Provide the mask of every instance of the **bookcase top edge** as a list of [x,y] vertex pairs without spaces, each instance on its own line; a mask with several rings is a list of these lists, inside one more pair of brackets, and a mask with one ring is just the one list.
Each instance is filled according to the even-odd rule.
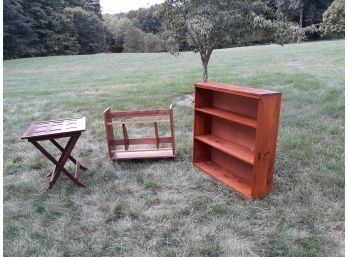
[[280,92],[262,89],[259,89],[245,86],[235,85],[213,82],[195,82],[194,85],[196,87],[214,90],[220,91],[219,90],[232,93],[235,93],[247,96],[249,96],[247,95],[259,97],[257,96],[276,95],[281,95],[282,93]]

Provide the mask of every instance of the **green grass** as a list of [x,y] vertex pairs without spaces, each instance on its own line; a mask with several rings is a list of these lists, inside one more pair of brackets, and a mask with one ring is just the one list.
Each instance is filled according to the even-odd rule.
[[[215,50],[210,63],[210,80],[278,90],[283,93],[273,192],[262,200],[250,201],[193,168],[191,163],[192,147],[193,109],[182,100],[193,92],[193,83],[201,79],[200,57],[192,53],[184,53],[176,58],[166,53],[152,54],[109,54],[21,59],[4,61],[4,252],[8,256],[194,256],[344,256],[344,41],[324,41],[320,42],[288,45],[283,47],[274,45]],[[108,160],[102,120],[102,111],[110,106],[115,110],[124,110],[168,107],[172,102],[175,106],[175,122],[177,142],[177,158],[173,160],[119,162],[114,166]],[[46,174],[53,166],[30,144],[19,139],[31,121],[61,118],[73,116],[87,116],[87,130],[79,140],[74,153],[90,170],[81,174],[81,180],[87,185],[86,189],[77,188],[64,176],[60,177],[54,189],[42,195],[42,191],[47,185]],[[143,130],[136,130],[134,134],[141,134]]]

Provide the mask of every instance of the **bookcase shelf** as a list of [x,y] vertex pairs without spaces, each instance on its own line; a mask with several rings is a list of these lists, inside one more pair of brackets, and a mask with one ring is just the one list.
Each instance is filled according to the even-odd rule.
[[197,108],[196,111],[197,111],[215,116],[226,120],[231,121],[244,125],[256,128],[257,124],[256,120],[248,117],[231,112],[222,110],[217,108],[205,107],[203,108]]
[[215,83],[195,83],[194,141],[193,152],[193,163],[196,168],[234,189],[250,199],[254,199],[271,192],[274,167],[281,98],[281,93],[265,90]]
[[196,136],[195,139],[198,140],[227,154],[235,157],[238,159],[250,164],[254,164],[254,155],[252,149],[238,144],[233,142],[229,142],[229,141],[214,135],[203,135],[199,136]]
[[241,193],[246,196],[250,198],[251,196],[251,187],[249,183],[228,170],[215,163],[211,161],[203,161],[201,162],[197,162],[193,165],[197,168],[204,171],[213,178],[220,182],[224,183],[233,188],[234,188]]

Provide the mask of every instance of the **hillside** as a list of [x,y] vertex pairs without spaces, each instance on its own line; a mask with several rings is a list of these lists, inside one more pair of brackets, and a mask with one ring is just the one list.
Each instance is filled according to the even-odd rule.
[[[235,192],[193,168],[191,164],[193,116],[191,103],[187,100],[193,92],[193,82],[201,80],[200,55],[186,52],[175,58],[167,53],[145,54],[107,54],[19,59],[4,62],[4,256],[221,256],[344,256],[344,40],[278,46],[272,45],[215,50],[210,63],[210,81],[244,85],[283,92],[273,193],[260,200],[248,201]],[[110,106],[115,110],[125,110],[167,107],[173,102],[178,155],[175,160],[121,162],[113,166],[108,159],[101,112]],[[73,116],[87,116],[87,130],[80,138],[73,153],[90,169],[81,175],[81,180],[87,185],[86,189],[76,188],[68,179],[61,176],[53,190],[43,194],[47,181],[46,175],[53,166],[30,144],[19,138],[31,121],[61,118]]]

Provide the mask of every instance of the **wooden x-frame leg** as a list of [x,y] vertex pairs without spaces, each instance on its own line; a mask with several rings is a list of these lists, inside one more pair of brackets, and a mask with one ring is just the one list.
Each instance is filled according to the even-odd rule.
[[77,165],[82,169],[84,170],[88,169],[83,166],[71,156],[70,155],[79,137],[79,135],[73,135],[75,136],[71,136],[65,148],[61,147],[54,139],[50,140],[54,145],[62,151],[62,153],[58,161],[48,152],[36,141],[31,141],[32,144],[43,154],[53,163],[56,165],[54,170],[51,175],[51,178],[48,189],[54,188],[53,187],[59,176],[61,172],[62,172],[74,182],[77,186],[81,187],[85,187],[85,185],[81,183],[78,179],[70,174],[64,167],[64,166],[68,159],[69,159]]
[[[64,152],[64,148],[55,140],[53,139],[49,139],[51,143],[52,142],[61,152]],[[69,154],[69,158],[76,166],[77,164],[77,160],[73,157],[70,155]],[[80,168],[85,171],[89,169],[85,167],[80,164]]]

